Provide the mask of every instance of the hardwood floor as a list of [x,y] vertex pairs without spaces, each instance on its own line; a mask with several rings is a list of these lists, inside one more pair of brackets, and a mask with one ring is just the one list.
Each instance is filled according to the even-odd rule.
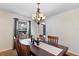
[[11,49],[3,52],[0,52],[0,56],[17,56],[16,50],[15,49]]
[[74,53],[67,52],[66,55],[71,56],[78,56],[74,54],[72,54]]
[[[0,56],[17,56],[16,50],[15,49],[11,49],[3,52],[0,52]],[[64,56],[77,56],[77,55],[67,52]]]

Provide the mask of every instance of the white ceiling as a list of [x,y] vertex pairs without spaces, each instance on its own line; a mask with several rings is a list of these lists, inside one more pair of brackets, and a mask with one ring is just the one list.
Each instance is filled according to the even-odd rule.
[[[0,9],[3,10],[15,13],[19,14],[26,17],[31,17],[33,13],[37,12],[36,11],[37,5],[36,3],[0,3]],[[53,16],[60,13],[70,10],[77,8],[79,8],[79,3],[41,3],[40,6],[41,12],[43,13],[48,17]]]

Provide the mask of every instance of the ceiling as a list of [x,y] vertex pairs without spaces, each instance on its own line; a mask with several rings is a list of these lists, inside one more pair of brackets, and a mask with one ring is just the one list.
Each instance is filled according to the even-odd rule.
[[[11,12],[16,13],[23,16],[31,18],[32,14],[36,12],[37,4],[35,3],[0,3],[0,10],[3,10]],[[58,14],[66,11],[74,9],[79,8],[79,3],[41,3],[40,6],[41,12],[47,16],[48,17],[50,17]]]

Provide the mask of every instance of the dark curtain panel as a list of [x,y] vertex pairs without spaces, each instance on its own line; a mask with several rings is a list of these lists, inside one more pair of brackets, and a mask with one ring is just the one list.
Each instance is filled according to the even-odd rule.
[[31,21],[27,21],[29,22],[29,27],[28,36],[30,39],[31,35]]
[[14,37],[16,37],[17,33],[17,24],[18,18],[14,18]]
[[[18,18],[14,18],[14,37],[12,38],[16,37],[17,33],[17,24]],[[14,39],[13,45],[13,49],[15,49],[15,41]]]
[[46,35],[46,25],[43,25],[43,35]]

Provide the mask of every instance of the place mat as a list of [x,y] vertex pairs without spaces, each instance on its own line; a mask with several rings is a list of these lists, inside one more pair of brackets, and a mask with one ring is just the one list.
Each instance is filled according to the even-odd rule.
[[49,52],[50,53],[56,55],[58,55],[63,49],[58,48],[54,46],[52,46],[48,44],[41,42],[40,41],[39,45],[35,45],[38,47]]

